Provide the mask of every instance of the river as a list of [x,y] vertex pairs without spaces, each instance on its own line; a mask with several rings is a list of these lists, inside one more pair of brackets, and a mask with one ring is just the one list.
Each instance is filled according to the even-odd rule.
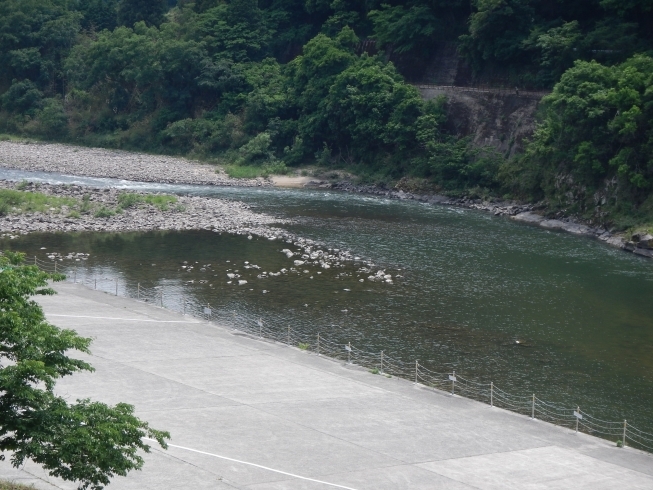
[[[125,286],[174,284],[218,310],[241,311],[292,326],[312,335],[322,332],[343,343],[350,341],[361,349],[385,352],[409,364],[418,360],[435,371],[454,371],[479,380],[492,381],[506,391],[583,409],[606,420],[627,420],[653,433],[653,261],[610,248],[594,240],[532,227],[477,211],[327,191],[265,188],[228,188],[140,183],[1,169],[0,178],[36,180],[221,197],[244,201],[257,210],[296,221],[286,228],[300,236],[324,242],[331,248],[345,249],[385,269],[393,278],[393,283],[370,282],[358,266],[308,271],[258,279],[260,271],[274,272],[294,265],[280,250],[292,246],[276,241],[200,231],[111,234],[94,233],[33,235],[3,241],[2,246],[45,258],[46,252],[82,252],[91,254],[85,264],[90,275],[122,274]],[[245,285],[227,284],[227,273],[236,271],[249,282]],[[244,269],[246,261],[262,269]],[[188,273],[183,261],[196,266]]]

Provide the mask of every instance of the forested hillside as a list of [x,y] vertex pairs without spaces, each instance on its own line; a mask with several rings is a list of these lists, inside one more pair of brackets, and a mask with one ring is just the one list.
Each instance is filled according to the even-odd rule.
[[[421,178],[439,191],[477,193],[534,200],[547,199],[551,208],[623,225],[646,221],[653,215],[651,192],[653,178],[653,0],[413,0],[355,2],[351,0],[231,0],[0,0],[0,132],[83,144],[218,158],[234,166],[231,171],[242,174],[280,172],[305,164],[345,168],[372,179],[390,180],[405,176]],[[492,151],[470,147],[467,140],[447,131],[446,98],[425,102],[405,77],[422,71],[442,43],[453,44],[470,70],[469,81],[554,90],[542,103],[541,124],[525,154],[508,160]]]

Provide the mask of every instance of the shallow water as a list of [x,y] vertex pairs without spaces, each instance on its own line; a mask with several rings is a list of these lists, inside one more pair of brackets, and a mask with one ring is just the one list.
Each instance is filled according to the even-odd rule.
[[[173,284],[184,288],[188,294],[220,310],[246,311],[315,335],[318,331],[365,349],[386,352],[411,364],[416,358],[434,370],[452,370],[490,382],[518,395],[536,393],[539,398],[583,409],[606,420],[627,420],[650,432],[653,423],[653,261],[612,249],[594,240],[531,227],[476,211],[323,191],[162,185],[1,170],[0,178],[41,180],[224,197],[245,201],[262,212],[297,220],[289,229],[299,235],[348,250],[385,268],[389,274],[403,276],[390,285],[358,280],[365,277],[354,264],[319,272],[315,267],[265,279],[256,279],[260,271],[275,272],[293,265],[280,250],[294,246],[274,241],[204,232],[167,232],[116,234],[33,235],[3,242],[0,246],[20,249],[44,259],[46,251],[91,253],[85,264],[92,276],[122,275],[121,287]],[[228,285],[226,273],[236,271],[249,281],[245,286]],[[197,265],[190,273],[181,267],[183,261]],[[245,261],[258,265],[261,269],[243,269]]]

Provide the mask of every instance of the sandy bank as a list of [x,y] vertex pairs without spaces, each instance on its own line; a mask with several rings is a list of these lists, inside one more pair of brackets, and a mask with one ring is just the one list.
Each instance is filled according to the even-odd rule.
[[317,180],[311,177],[303,176],[277,176],[276,175],[269,177],[273,185],[277,187],[296,188],[302,188]]

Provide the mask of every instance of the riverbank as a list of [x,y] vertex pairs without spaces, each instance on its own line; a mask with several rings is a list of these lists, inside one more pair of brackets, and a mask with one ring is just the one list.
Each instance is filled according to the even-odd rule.
[[[449,488],[453,489],[542,488],[650,488],[653,481],[651,456],[634,449],[621,449],[611,442],[539,421],[401,379],[374,375],[359,367],[310,354],[296,347],[257,339],[230,329],[129,299],[87,289],[77,284],[57,283],[57,296],[38,298],[48,321],[94,339],[91,356],[82,355],[97,371],[63,378],[56,387],[72,399],[89,397],[112,405],[120,401],[135,405],[137,416],[172,433],[169,450],[146,454],[143,470],[112,479],[111,489],[156,488],[236,488],[255,487],[270,489],[339,487],[354,490]],[[17,470],[8,461],[0,462],[0,477],[43,488],[73,488],[30,462]]]
[[[430,193],[411,192],[403,189],[400,182],[393,190],[370,184],[357,184],[349,180],[331,180],[320,177],[297,176],[293,177],[281,176],[268,179],[238,179],[228,177],[219,167],[181,158],[51,143],[0,141],[0,167],[20,169],[30,171],[43,171],[94,177],[161,183],[253,187],[275,186],[286,187],[309,187],[367,194],[391,199],[412,200],[426,203],[455,206],[487,212],[497,216],[506,216],[517,221],[551,230],[556,230],[595,238],[611,246],[645,257],[653,258],[653,239],[644,234],[630,237],[566,217],[546,218],[544,206],[510,201],[456,198]],[[105,231],[130,231],[134,229],[127,223],[118,222],[112,223],[119,228],[114,229],[103,223],[91,223],[57,222],[51,227],[37,225],[37,229],[45,231],[75,231],[82,225],[84,230]],[[142,219],[137,222],[143,225],[142,230],[155,229],[194,229],[212,227],[211,223],[204,220],[191,220],[190,228],[174,228],[185,224],[168,219],[149,223],[147,219]],[[16,224],[18,230],[24,229],[23,222],[19,220]]]
[[602,227],[598,227],[564,216],[550,218],[546,216],[546,206],[542,204],[519,203],[514,201],[488,200],[467,197],[457,198],[431,193],[427,194],[407,192],[400,188],[389,189],[370,184],[361,185],[346,181],[329,182],[321,179],[314,179],[305,185],[306,187],[325,188],[347,192],[367,194],[390,199],[411,200],[432,204],[447,205],[488,212],[496,216],[505,216],[522,223],[540,227],[544,229],[565,232],[597,239],[612,247],[644,257],[653,258],[653,236],[645,233],[638,233],[628,236],[624,233],[615,233]]
[[240,179],[230,178],[220,167],[202,163],[198,161],[162,155],[156,155],[98,148],[79,147],[65,144],[24,141],[0,141],[0,167],[19,169],[31,171],[43,171],[102,178],[113,178],[134,181],[179,184],[234,186],[272,186],[271,182],[265,179]]

